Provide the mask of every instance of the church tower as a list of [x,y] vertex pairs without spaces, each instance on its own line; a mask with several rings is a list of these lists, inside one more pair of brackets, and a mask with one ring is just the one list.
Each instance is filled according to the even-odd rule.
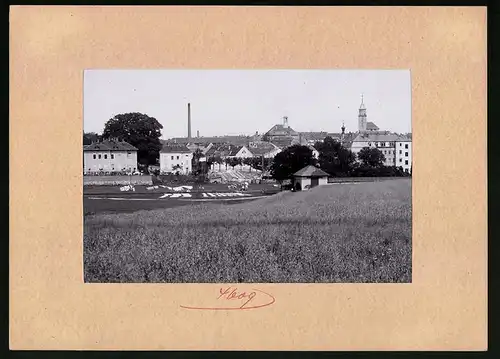
[[341,131],[341,142],[342,146],[344,144],[345,134],[345,128],[344,121],[343,121],[341,129],[342,133]]
[[361,97],[361,104],[359,109],[358,120],[358,131],[361,132],[366,132],[367,128],[367,119],[366,108],[364,104],[363,98],[363,94]]

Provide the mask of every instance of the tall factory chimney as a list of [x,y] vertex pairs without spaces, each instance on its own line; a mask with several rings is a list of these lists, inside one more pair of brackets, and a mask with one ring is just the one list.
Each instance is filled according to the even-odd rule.
[[188,140],[191,140],[191,116],[190,103],[188,103]]

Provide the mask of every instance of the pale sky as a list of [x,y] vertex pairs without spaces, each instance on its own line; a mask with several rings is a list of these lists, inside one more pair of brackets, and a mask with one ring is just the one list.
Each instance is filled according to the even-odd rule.
[[297,131],[316,131],[339,132],[344,120],[347,132],[357,132],[357,119],[362,93],[367,110],[367,120],[375,123],[380,129],[401,133],[411,132],[411,87],[409,70],[86,70],[84,76],[84,131],[101,133],[107,120],[120,113],[140,112],[155,118],[163,125],[162,138],[187,137],[187,102],[191,103],[192,136],[195,137],[198,129],[201,136],[231,135],[264,133],[277,123],[282,123],[282,116],[288,116],[288,125]]

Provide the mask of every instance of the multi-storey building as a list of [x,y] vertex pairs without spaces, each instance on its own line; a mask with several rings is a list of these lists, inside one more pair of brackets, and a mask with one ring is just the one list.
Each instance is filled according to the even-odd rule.
[[89,174],[99,172],[106,172],[110,173],[117,172],[133,172],[137,171],[137,153],[138,149],[126,142],[111,140],[104,140],[106,141],[96,142],[89,145],[85,146],[83,150],[84,154],[84,166],[83,170],[85,174]]

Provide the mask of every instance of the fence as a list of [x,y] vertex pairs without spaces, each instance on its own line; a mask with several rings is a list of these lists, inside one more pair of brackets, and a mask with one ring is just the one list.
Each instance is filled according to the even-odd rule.
[[152,177],[148,175],[143,175],[141,176],[138,175],[134,176],[83,176],[83,186],[96,185],[126,185],[130,184],[137,185],[152,185]]

